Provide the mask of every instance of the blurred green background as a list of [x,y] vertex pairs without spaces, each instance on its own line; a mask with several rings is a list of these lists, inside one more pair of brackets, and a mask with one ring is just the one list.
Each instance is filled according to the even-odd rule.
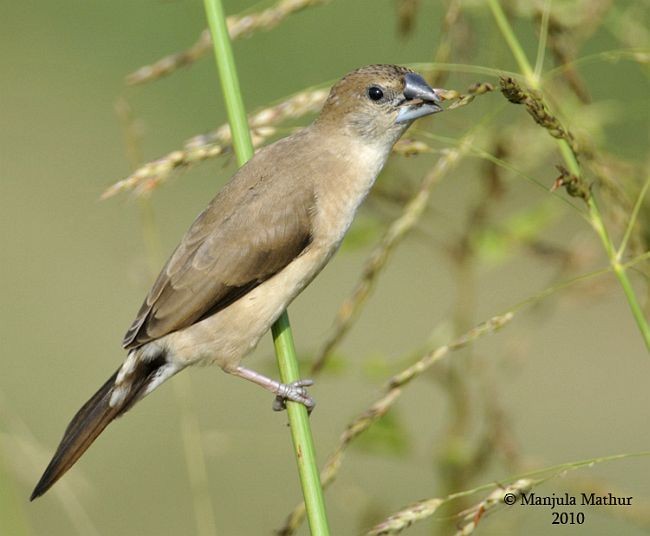
[[[32,504],[26,500],[72,415],[124,359],[119,343],[152,281],[138,203],[127,195],[99,202],[102,190],[130,173],[122,129],[113,107],[118,96],[126,95],[142,128],[144,160],[151,160],[178,148],[189,137],[212,129],[226,121],[214,65],[210,56],[156,83],[125,89],[124,77],[139,67],[192,44],[205,26],[202,3],[178,0],[90,2],[63,0],[56,2],[4,2],[0,19],[2,83],[0,89],[0,219],[2,226],[0,425],[0,533],[46,535],[91,534],[156,535],[204,534],[195,521],[197,501],[187,469],[185,447],[197,449],[190,430],[200,429],[216,535],[271,534],[300,497],[285,415],[272,413],[270,395],[214,369],[192,370],[170,382],[113,425],[49,494]],[[450,355],[465,385],[471,433],[449,447],[455,407],[444,388],[445,366],[409,385],[393,412],[392,437],[349,449],[339,479],[327,492],[333,534],[357,534],[412,501],[441,495],[441,473],[451,452],[461,460],[486,425],[482,399],[492,400],[502,412],[521,465],[530,468],[649,448],[650,360],[618,283],[608,274],[558,293],[521,313],[502,331],[477,342],[471,353]],[[560,281],[607,266],[594,233],[576,211],[514,172],[501,170],[507,190],[489,224],[499,231],[492,242],[474,233],[482,245],[466,289],[449,252],[468,225],[468,211],[484,193],[479,179],[487,163],[468,157],[435,188],[425,219],[397,250],[352,332],[337,352],[337,371],[320,376],[312,392],[319,406],[311,418],[319,457],[323,462],[347,423],[377,398],[386,379],[415,359],[422,349],[449,341],[458,327],[453,320],[463,293],[471,292],[467,329]],[[409,35],[398,32],[397,1],[336,1],[292,15],[276,28],[235,42],[245,103],[251,111],[309,86],[326,83],[363,64],[431,62],[439,45],[446,2],[420,1]],[[578,66],[593,103],[581,106],[561,88],[555,94],[571,128],[630,165],[623,179],[633,201],[644,178],[635,171],[648,164],[648,65],[603,59]],[[514,507],[481,521],[479,534],[643,534],[650,525],[650,458],[640,457],[580,470],[580,476],[635,497],[637,522],[617,510],[587,509],[583,527],[551,527],[548,509]],[[340,302],[348,295],[374,242],[400,208],[378,195],[363,206],[354,238],[289,309],[297,345],[306,362],[324,341]],[[419,125],[421,131],[458,139],[491,114],[497,115],[479,134],[477,146],[491,151],[493,139],[515,137],[520,142],[506,158],[550,188],[560,159],[551,140],[524,112],[494,93]],[[190,223],[235,169],[233,158],[207,161],[173,177],[150,196],[160,239],[159,267]],[[449,61],[516,71],[516,65],[483,1],[462,2],[464,35],[457,36]],[[581,56],[635,46],[647,46],[647,25],[624,14],[644,13],[643,2],[594,2],[607,12],[577,53]],[[440,155],[428,154],[409,159],[395,155],[378,183],[392,190],[411,192]],[[576,255],[568,269],[502,232],[520,224],[532,225],[536,240]],[[532,62],[535,57],[538,25],[521,5],[512,4],[513,24]],[[497,457],[465,482],[468,486],[499,481],[515,474]],[[269,336],[248,359],[249,366],[276,376]],[[471,82],[495,80],[494,76],[455,72],[444,86],[463,91]],[[449,518],[411,527],[409,534],[449,533]],[[563,494],[565,481],[554,478],[538,492]],[[641,301],[647,300],[647,280],[631,271]],[[228,14],[259,4],[227,1]],[[585,3],[570,2],[579,14]]]

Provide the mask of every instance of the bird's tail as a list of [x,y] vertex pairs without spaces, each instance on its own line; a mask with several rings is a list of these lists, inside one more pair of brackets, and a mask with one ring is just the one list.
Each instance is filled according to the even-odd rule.
[[43,494],[70,469],[111,421],[123,414],[138,401],[179,370],[177,366],[167,362],[163,354],[152,359],[141,360],[135,351],[130,354],[122,367],[112,375],[100,389],[87,401],[74,417],[66,429],[63,437],[53,457],[31,495],[31,501]]

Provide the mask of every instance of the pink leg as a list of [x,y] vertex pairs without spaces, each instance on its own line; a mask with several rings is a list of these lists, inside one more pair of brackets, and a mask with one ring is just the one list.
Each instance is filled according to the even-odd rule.
[[277,395],[273,405],[274,411],[280,411],[286,409],[286,401],[291,401],[303,404],[307,408],[310,413],[315,406],[314,400],[310,397],[305,388],[306,387],[313,385],[313,381],[308,379],[295,381],[289,384],[284,384],[263,375],[247,368],[240,366],[230,373],[259,385]]

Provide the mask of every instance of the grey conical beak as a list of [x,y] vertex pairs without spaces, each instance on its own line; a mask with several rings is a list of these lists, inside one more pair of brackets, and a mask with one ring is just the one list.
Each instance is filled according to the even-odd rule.
[[435,89],[431,88],[421,76],[415,73],[409,73],[405,75],[405,86],[403,92],[405,100],[401,106],[396,119],[397,123],[411,122],[418,118],[435,113],[443,111],[442,107],[440,106],[441,100],[437,94]]

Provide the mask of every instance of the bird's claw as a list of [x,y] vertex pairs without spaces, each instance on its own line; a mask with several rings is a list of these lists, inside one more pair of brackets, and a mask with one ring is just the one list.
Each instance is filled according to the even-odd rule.
[[277,391],[277,395],[272,406],[274,411],[281,411],[286,409],[286,402],[291,401],[303,404],[307,409],[308,413],[311,413],[315,406],[314,400],[310,397],[305,388],[314,384],[314,381],[309,379],[303,379],[287,384],[281,384]]

